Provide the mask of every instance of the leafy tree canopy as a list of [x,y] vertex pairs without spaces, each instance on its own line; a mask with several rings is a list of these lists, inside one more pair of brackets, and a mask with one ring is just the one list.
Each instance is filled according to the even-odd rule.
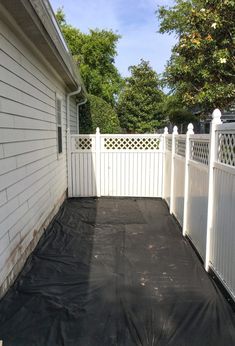
[[110,30],[90,30],[88,34],[84,34],[80,30],[66,23],[65,15],[62,9],[57,9],[56,16],[64,36],[68,44],[75,61],[79,64],[82,77],[86,86],[88,93],[95,95],[102,98],[112,105],[114,105],[116,97],[120,89],[123,80],[114,64],[116,54],[117,56],[116,46],[120,36]]
[[160,115],[159,106],[164,94],[160,89],[160,82],[157,73],[152,69],[147,61],[141,60],[140,64],[128,67],[132,75],[126,79],[126,83],[120,95],[118,102],[117,110],[121,125],[122,128],[129,132],[134,133],[132,132],[138,133],[153,132],[158,127],[162,125],[162,116]]
[[110,104],[105,101],[99,97],[92,95],[88,95],[88,100],[87,104],[82,107],[80,115],[80,133],[95,133],[97,127],[101,128],[100,129],[101,133],[120,133],[120,125],[118,117],[115,111]]
[[166,121],[178,126],[182,124],[187,125],[191,122],[197,121],[196,120],[196,118],[192,111],[187,108],[183,103],[180,96],[177,94],[173,94],[171,95],[165,95],[163,99],[163,101],[161,105],[161,112],[164,117],[165,117]]
[[177,44],[174,46],[172,55],[165,72],[165,77],[166,81],[171,88],[181,95],[184,103],[191,106],[196,105],[200,105],[202,110],[209,111],[216,107],[225,108],[230,106],[235,99],[235,0],[176,0],[174,6],[169,8],[161,7],[157,10],[160,21],[160,33],[175,33],[179,39]]

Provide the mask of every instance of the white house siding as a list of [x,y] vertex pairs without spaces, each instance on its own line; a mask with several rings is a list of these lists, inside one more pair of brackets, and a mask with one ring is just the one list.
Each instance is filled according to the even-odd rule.
[[70,128],[71,134],[76,134],[77,132],[77,117],[73,115],[77,114],[76,113],[76,105],[74,101],[72,99],[72,102],[70,102]]
[[[0,296],[4,293],[20,270],[26,258],[35,245],[42,231],[42,227],[47,223],[54,214],[63,200],[67,186],[66,145],[66,94],[64,85],[40,57],[40,53],[35,50],[16,27],[17,33],[0,20],[0,288]],[[62,96],[62,105],[63,153],[58,158],[57,151],[57,132],[55,112],[55,94]],[[75,101],[71,98],[71,132],[76,133],[76,108]]]

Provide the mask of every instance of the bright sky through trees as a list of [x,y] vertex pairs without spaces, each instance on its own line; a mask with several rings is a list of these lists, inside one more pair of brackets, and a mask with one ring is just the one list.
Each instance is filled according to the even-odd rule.
[[66,16],[67,22],[85,32],[87,32],[89,28],[112,29],[122,36],[118,45],[118,56],[116,59],[116,65],[123,76],[129,75],[128,68],[131,65],[138,64],[142,58],[150,62],[151,66],[159,73],[162,73],[167,61],[170,57],[171,49],[175,42],[174,36],[164,35],[157,33],[158,28],[158,24],[155,12],[158,5],[170,5],[174,2],[171,0],[81,0],[50,0],[50,1],[55,12],[58,7],[63,7]]

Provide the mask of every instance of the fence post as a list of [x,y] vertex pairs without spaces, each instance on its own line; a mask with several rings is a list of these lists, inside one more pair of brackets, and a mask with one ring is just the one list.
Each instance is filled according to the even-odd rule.
[[100,148],[101,150],[100,141],[100,130],[98,126],[96,129],[96,181],[97,197],[99,197],[101,196],[100,179]]
[[170,198],[170,213],[172,214],[174,210],[174,164],[175,146],[175,136],[178,135],[178,130],[177,126],[175,126],[173,127],[172,140],[172,149],[171,166],[171,181]]
[[188,197],[189,177],[189,169],[190,149],[190,135],[194,134],[193,128],[193,124],[191,123],[187,126],[186,141],[185,146],[186,144],[185,153],[185,172],[184,199],[184,205],[183,224],[183,234],[185,237],[187,228],[188,206]]
[[163,139],[163,170],[162,187],[162,198],[165,199],[165,170],[166,153],[166,135],[168,135],[168,128],[166,127],[164,128]]
[[208,201],[207,224],[206,250],[205,265],[206,272],[207,271],[209,270],[211,243],[211,233],[213,225],[213,205],[214,183],[214,163],[216,159],[217,153],[217,147],[218,145],[216,139],[216,125],[221,124],[221,113],[219,109],[215,109],[212,115],[212,119],[210,131],[210,141],[209,164],[209,178]]

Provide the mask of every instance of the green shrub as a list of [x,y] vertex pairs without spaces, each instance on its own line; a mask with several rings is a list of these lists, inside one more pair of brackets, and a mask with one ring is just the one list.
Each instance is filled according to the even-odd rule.
[[115,111],[110,104],[109,104],[101,98],[93,95],[88,95],[88,101],[85,105],[81,107],[80,114],[80,133],[95,133],[97,127],[99,127],[101,133],[120,133],[120,125],[118,117]]

